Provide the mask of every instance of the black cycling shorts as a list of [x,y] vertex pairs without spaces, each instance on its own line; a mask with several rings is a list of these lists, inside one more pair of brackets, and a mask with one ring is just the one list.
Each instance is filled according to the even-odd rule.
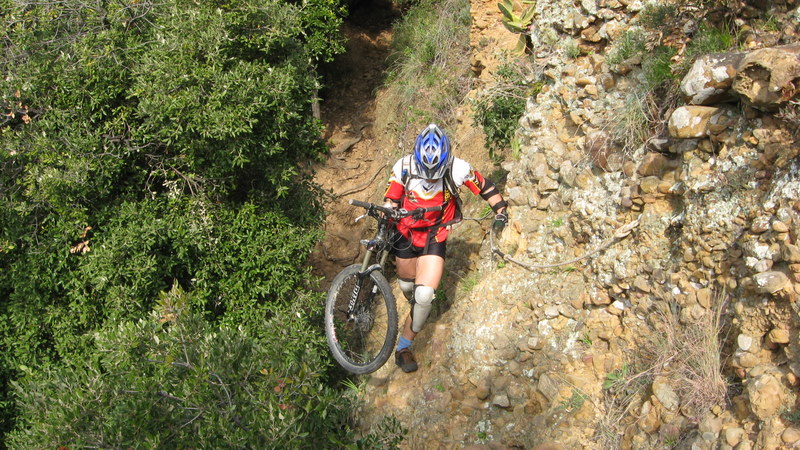
[[433,234],[429,239],[427,246],[427,249],[424,247],[413,246],[409,239],[397,232],[397,239],[394,243],[392,253],[397,257],[407,259],[414,258],[425,255],[436,255],[445,258],[446,248],[446,241],[442,242],[436,242],[433,238]]

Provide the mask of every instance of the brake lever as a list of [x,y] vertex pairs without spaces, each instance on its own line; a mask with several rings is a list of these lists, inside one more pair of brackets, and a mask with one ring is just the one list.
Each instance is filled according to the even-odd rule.
[[354,223],[356,223],[365,218],[368,216],[368,213],[364,213],[366,214],[360,216],[355,219]]

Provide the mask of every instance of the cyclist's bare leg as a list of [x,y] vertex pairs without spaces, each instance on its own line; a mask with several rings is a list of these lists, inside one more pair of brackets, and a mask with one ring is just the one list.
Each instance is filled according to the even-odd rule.
[[[444,267],[444,258],[437,255],[424,255],[417,258],[412,258],[406,259],[400,258],[396,258],[396,269],[399,277],[415,279],[415,283],[419,285],[427,286],[433,289],[437,289],[442,278]],[[412,315],[408,315],[403,328],[402,336],[409,340],[413,340],[417,334],[412,329]]]
[[414,257],[415,258],[395,258],[396,273],[399,278],[408,279],[415,279],[416,275],[417,263],[418,258]]

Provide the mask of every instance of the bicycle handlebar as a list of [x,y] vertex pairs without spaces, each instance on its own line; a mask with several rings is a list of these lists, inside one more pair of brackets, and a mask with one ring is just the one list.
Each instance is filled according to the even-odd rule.
[[397,220],[406,217],[411,216],[420,217],[428,212],[440,211],[443,209],[443,205],[426,208],[419,208],[412,210],[399,209],[395,210],[387,207],[367,202],[352,199],[348,201],[350,205],[361,207],[367,209],[369,213],[376,211],[383,212],[386,216]]

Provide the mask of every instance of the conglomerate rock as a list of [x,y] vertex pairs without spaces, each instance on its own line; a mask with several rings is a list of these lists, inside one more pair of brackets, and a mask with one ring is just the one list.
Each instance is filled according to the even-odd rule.
[[[800,142],[773,114],[749,107],[766,97],[734,93],[735,77],[743,76],[736,61],[764,61],[747,52],[706,57],[681,85],[691,105],[679,107],[662,119],[670,132],[636,148],[624,148],[607,127],[630,100],[630,90],[641,80],[638,65],[613,71],[601,52],[587,51],[612,42],[643,7],[641,2],[608,0],[540,1],[532,35],[536,47],[565,36],[579,41],[582,55],[574,59],[559,53],[537,55],[548,84],[529,101],[515,138],[521,143],[517,157],[502,164],[508,172],[504,195],[509,199],[511,223],[494,243],[516,262],[492,258],[488,241],[482,244],[478,283],[457,294],[449,309],[430,322],[416,339],[414,350],[420,364],[418,373],[404,374],[390,364],[372,376],[364,395],[365,429],[390,413],[410,429],[407,448],[661,448],[682,442],[688,448],[773,448],[798,445],[800,433],[785,413],[795,412],[800,384],[800,166]],[[615,239],[616,230],[635,222],[632,234]],[[744,96],[744,103],[719,103]]]

